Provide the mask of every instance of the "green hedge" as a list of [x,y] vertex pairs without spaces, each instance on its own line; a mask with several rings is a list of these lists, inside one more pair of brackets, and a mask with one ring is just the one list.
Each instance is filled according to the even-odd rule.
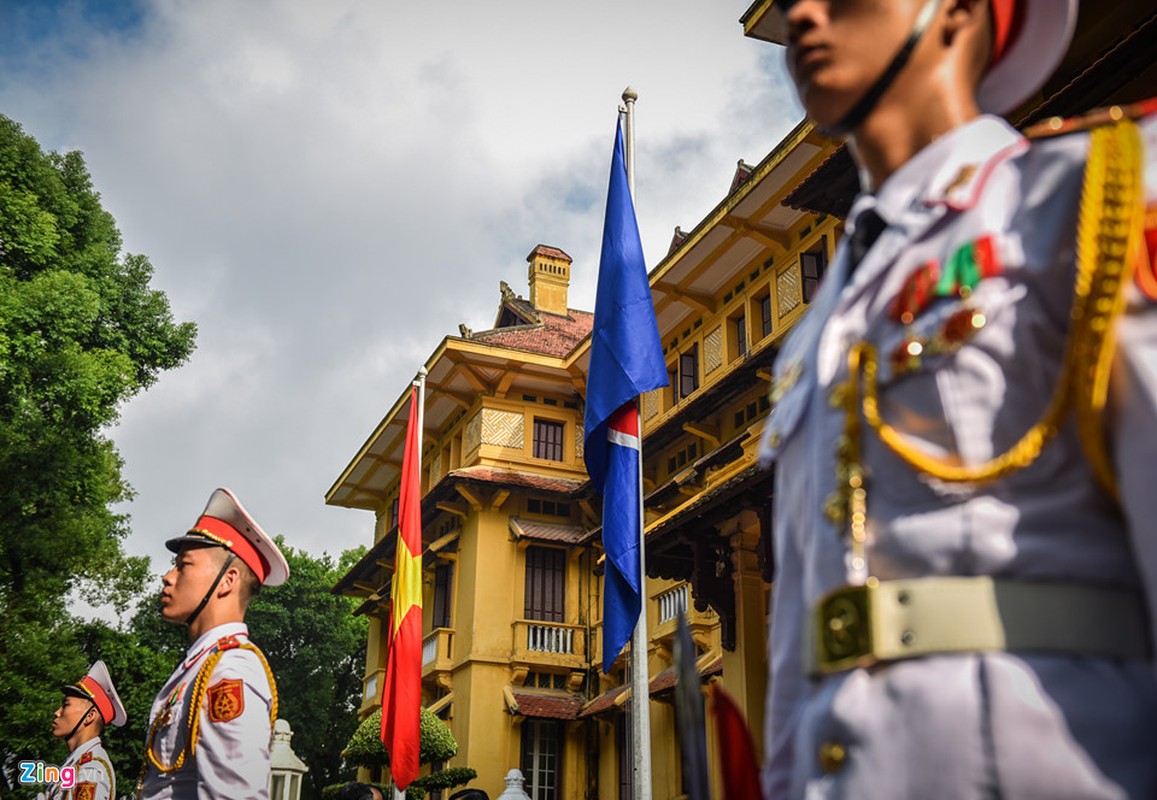
[[[347,764],[376,770],[389,766],[389,756],[380,738],[381,712],[379,708],[362,722],[352,736],[344,752]],[[458,745],[447,725],[432,712],[422,707],[420,722],[420,746],[419,757],[422,764],[445,762],[457,753]],[[443,770],[415,780],[406,792],[406,800],[422,800],[429,789],[447,789],[463,785],[478,778],[474,768],[456,767]],[[337,784],[324,789],[322,794],[323,800],[331,800],[343,784]],[[389,788],[379,785],[383,792],[383,796],[390,797]]]
[[[347,764],[374,769],[389,766],[388,754],[380,739],[381,713],[380,709],[374,712],[361,723],[351,738],[344,752]],[[448,727],[435,714],[422,707],[420,722],[420,763],[427,764],[449,760],[457,753],[458,745]]]

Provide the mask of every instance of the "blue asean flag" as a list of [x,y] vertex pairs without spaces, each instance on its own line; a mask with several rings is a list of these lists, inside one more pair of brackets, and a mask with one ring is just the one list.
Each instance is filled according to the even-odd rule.
[[641,610],[640,559],[641,510],[640,495],[640,429],[636,401],[641,393],[667,385],[667,375],[625,163],[621,125],[617,125],[610,175],[591,342],[586,396],[584,457],[591,481],[603,496],[603,544],[606,552],[603,627],[603,672],[607,672],[633,632]]

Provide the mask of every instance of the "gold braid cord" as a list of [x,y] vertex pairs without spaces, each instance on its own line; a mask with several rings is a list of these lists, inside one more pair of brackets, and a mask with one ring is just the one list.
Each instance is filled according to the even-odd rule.
[[[191,690],[192,696],[189,706],[187,723],[189,732],[188,741],[175,760],[169,765],[163,764],[154,752],[154,741],[165,714],[158,714],[151,725],[146,750],[147,760],[142,766],[141,778],[138,782],[138,798],[146,771],[150,764],[161,773],[172,773],[182,768],[187,756],[195,754],[200,724],[200,710],[208,689],[208,682],[214,668],[227,650],[218,649],[208,657],[198,672]],[[270,711],[270,720],[271,728],[277,717],[279,703],[275,679],[267,660],[261,650],[251,643],[239,643],[237,648],[251,651],[256,654],[265,671],[272,695]]]
[[[117,796],[116,791],[116,786],[115,773],[112,767],[106,760],[94,755],[92,760],[97,762],[103,766],[110,781],[110,792],[109,797],[114,800]],[[74,787],[73,794],[74,796],[76,791]]]
[[[1142,144],[1137,126],[1129,119],[1093,129],[1081,200],[1077,237],[1077,270],[1069,331],[1060,379],[1043,417],[1005,452],[975,467],[951,463],[923,452],[882,419],[879,412],[876,347],[865,341],[854,346],[848,356],[851,387],[863,385],[861,408],[865,421],[894,453],[918,471],[947,482],[984,482],[996,480],[1029,465],[1038,458],[1044,446],[1060,429],[1069,411],[1075,409],[1081,443],[1095,474],[1112,494],[1117,492],[1102,425],[1114,345],[1113,323],[1124,307],[1124,290],[1130,280],[1133,257],[1142,245],[1143,218],[1141,162]],[[855,407],[847,408],[846,431],[850,437],[860,431]],[[843,483],[849,468],[845,461],[841,467]]]

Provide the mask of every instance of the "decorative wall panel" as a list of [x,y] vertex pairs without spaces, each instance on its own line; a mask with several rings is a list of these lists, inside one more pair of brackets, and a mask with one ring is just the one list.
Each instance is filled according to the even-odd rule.
[[491,409],[482,409],[482,444],[521,449],[525,447],[525,415],[520,412],[510,412]]
[[704,374],[709,374],[721,366],[723,362],[722,341],[722,327],[718,326],[705,336],[703,344]]
[[795,268],[791,268],[781,273],[777,277],[778,307],[778,314],[781,319],[802,303],[802,294],[799,270]]
[[463,443],[464,457],[468,456],[476,451],[479,447],[481,443],[482,421],[482,412],[480,411],[471,418],[467,423],[464,430],[463,439]]

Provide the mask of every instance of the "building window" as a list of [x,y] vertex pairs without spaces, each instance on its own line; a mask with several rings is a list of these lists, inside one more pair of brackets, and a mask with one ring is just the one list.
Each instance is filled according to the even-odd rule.
[[388,530],[391,530],[398,525],[399,509],[399,498],[394,498],[391,503],[390,510]]
[[532,546],[526,549],[525,619],[560,623],[565,621],[565,581],[566,553],[562,549]]
[[527,501],[527,509],[528,513],[540,514],[544,515],[569,518],[571,513],[570,504],[563,502],[544,500],[530,497]]
[[679,361],[679,398],[685,398],[694,392],[699,387],[698,370],[698,345],[694,344],[687,350],[680,354]]
[[525,779],[524,790],[534,800],[556,800],[561,797],[561,773],[562,729],[559,721],[527,718],[522,724],[521,749],[521,770]]
[[765,337],[771,334],[772,330],[772,316],[771,299],[770,294],[759,300],[761,324],[761,338]]
[[534,457],[555,461],[563,461],[563,441],[564,423],[538,419],[534,419],[533,452]]
[[437,628],[446,628],[451,627],[451,609],[453,564],[442,564],[435,568],[435,579],[433,604],[432,627]]
[[820,243],[815,248],[800,254],[800,266],[801,270],[803,299],[805,303],[810,303],[818,290],[819,285],[823,277],[827,261],[826,237],[822,237]]
[[738,356],[743,358],[747,353],[747,339],[746,318],[746,314],[742,314],[734,320],[736,339],[736,351]]

